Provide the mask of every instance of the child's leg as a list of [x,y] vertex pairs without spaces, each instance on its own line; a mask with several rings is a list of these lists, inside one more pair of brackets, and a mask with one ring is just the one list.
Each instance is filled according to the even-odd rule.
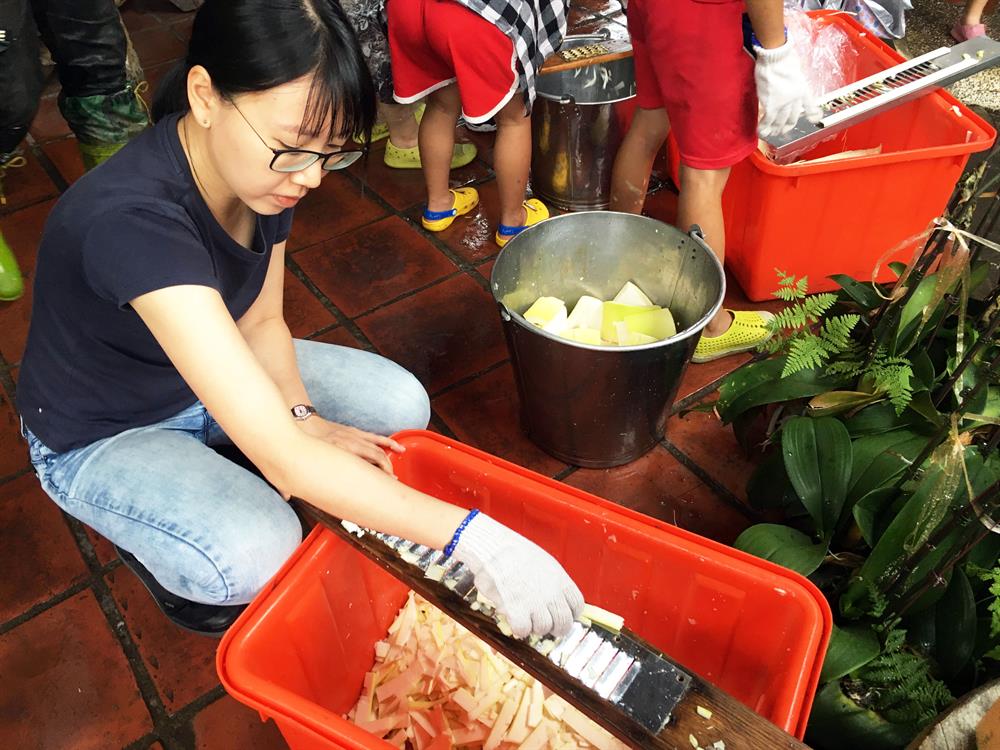
[[500,223],[510,226],[520,226],[526,223],[526,212],[523,205],[531,161],[531,122],[525,111],[523,98],[516,93],[497,114],[497,132],[494,149],[494,168],[496,172],[500,206]]
[[[681,165],[680,170],[680,189],[677,224],[684,232],[689,231],[691,226],[697,224],[702,229],[706,241],[716,254],[721,264],[725,261],[725,230],[722,206],[722,194],[730,173],[730,168],[710,170],[697,169]],[[719,336],[728,329],[732,321],[732,315],[724,309],[721,309],[705,328],[705,335],[712,337]]]
[[419,128],[419,145],[424,175],[428,193],[427,209],[432,212],[449,210],[453,207],[454,199],[449,190],[449,175],[454,145],[455,130],[461,111],[461,103],[457,85],[453,83],[430,93],[427,98],[427,106]]
[[651,109],[637,108],[628,131],[617,153],[612,173],[610,210],[638,214],[642,211],[653,163],[664,143],[669,130],[669,121],[664,108]]
[[963,24],[971,26],[977,25],[982,23],[982,17],[988,0],[966,0],[962,21]]
[[418,124],[414,115],[416,106],[411,104],[392,104],[380,102],[378,106],[380,118],[385,122],[388,128],[390,142],[398,148],[411,148],[418,145]]

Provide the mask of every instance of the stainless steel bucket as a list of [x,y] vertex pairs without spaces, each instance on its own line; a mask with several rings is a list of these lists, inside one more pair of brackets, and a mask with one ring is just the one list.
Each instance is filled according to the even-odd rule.
[[[649,217],[614,212],[594,211],[563,215],[531,227],[512,239],[500,253],[492,271],[491,288],[499,307],[520,398],[522,424],[529,437],[545,451],[565,462],[586,467],[611,467],[632,461],[652,449],[664,434],[668,413],[701,331],[722,304],[726,283],[721,265],[696,228],[690,235]],[[680,333],[664,341],[633,347],[604,347],[575,343],[543,331],[524,320],[522,313],[541,295],[563,298],[570,309],[584,293],[608,301],[631,279],[656,303],[672,310]]]
[[[623,115],[624,103],[635,96],[633,58],[627,57],[607,63],[592,65],[562,72],[539,75],[536,81],[537,98],[532,113],[532,192],[546,202],[563,210],[580,210],[606,208],[610,201],[610,183],[614,159],[624,134]],[[604,35],[567,36],[560,50],[606,39]]]

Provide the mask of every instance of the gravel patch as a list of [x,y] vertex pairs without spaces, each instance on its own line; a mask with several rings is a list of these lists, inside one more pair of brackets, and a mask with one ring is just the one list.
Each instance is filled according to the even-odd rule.
[[[950,37],[950,30],[961,15],[962,6],[948,3],[943,0],[915,0],[914,9],[906,14],[906,37],[896,42],[897,49],[907,57],[914,57],[944,46],[953,46],[956,42]],[[977,105],[1000,113],[1000,68],[992,68],[956,83],[949,87],[952,94],[968,105]],[[1000,32],[1000,13],[995,12],[984,19],[988,33],[995,39]]]

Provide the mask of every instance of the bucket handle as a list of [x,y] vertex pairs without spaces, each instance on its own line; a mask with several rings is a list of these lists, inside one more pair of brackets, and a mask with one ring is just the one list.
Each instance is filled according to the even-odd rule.
[[536,96],[540,98],[555,102],[561,105],[574,105],[576,102],[574,97],[564,94],[556,95],[543,92],[539,90],[536,90]]
[[587,41],[609,41],[611,37],[611,33],[609,28],[605,27],[594,33],[590,34],[568,35],[564,37],[563,44],[567,41],[576,41],[580,40]]
[[700,226],[694,223],[689,231],[689,235],[695,243],[701,246],[705,250],[714,254],[714,250],[707,244],[704,233]]

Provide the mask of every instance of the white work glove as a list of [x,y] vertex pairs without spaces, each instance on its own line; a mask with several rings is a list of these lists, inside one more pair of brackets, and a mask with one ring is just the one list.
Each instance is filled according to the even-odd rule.
[[803,115],[812,123],[818,122],[822,116],[821,109],[811,92],[799,59],[790,42],[786,41],[782,46],[770,49],[755,47],[756,56],[755,77],[758,99],[762,115],[757,129],[761,137],[784,134],[793,128]]
[[461,534],[452,556],[469,567],[474,576],[476,587],[482,595],[493,602],[498,612],[506,618],[515,637],[524,638],[530,634],[541,636],[551,632],[558,636],[567,633],[574,619],[582,613],[584,599],[580,591],[559,563],[539,546],[480,512],[468,524]]

